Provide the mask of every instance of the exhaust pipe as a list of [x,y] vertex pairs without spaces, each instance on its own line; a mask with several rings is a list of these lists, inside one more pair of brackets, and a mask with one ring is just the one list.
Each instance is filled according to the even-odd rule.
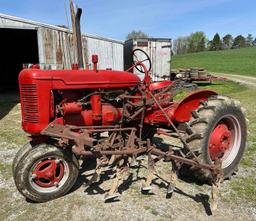
[[78,8],[76,13],[75,20],[76,31],[77,51],[78,67],[79,69],[83,69],[84,68],[83,61],[82,44],[82,38],[81,31],[80,20],[82,12],[82,9],[80,8]]
[[74,0],[70,0],[70,7],[72,23],[73,41],[74,46],[73,51],[74,49],[74,59],[73,61],[76,65],[77,63],[77,69],[82,69],[84,68],[83,61],[82,42],[81,28],[80,24],[80,20],[82,12],[82,9],[78,7],[76,11],[75,9],[73,1]]

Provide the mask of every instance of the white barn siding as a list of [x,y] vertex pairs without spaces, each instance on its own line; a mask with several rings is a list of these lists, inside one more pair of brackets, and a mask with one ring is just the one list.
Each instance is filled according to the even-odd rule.
[[[39,57],[39,62],[46,65],[46,67],[54,69],[70,69],[72,63],[75,63],[73,59],[74,58],[73,54],[74,52],[73,48],[72,33],[67,29],[56,26],[45,24],[11,16],[2,14],[0,14],[0,28],[25,29],[33,29],[37,30],[38,49]],[[91,66],[91,58],[92,54],[98,54],[99,58],[99,68],[102,69],[111,68],[115,70],[123,70],[124,61],[123,58],[123,42],[115,40],[87,34],[83,34],[82,37],[83,52],[83,56],[84,64]]]
[[99,39],[89,36],[84,36],[84,41],[86,41],[87,45],[87,49],[88,63],[91,67],[92,65],[91,58],[93,54],[97,54],[99,59],[99,61],[98,65],[99,69],[104,69],[111,68],[115,70],[123,70],[123,43],[117,41],[105,39],[105,40],[101,38]]

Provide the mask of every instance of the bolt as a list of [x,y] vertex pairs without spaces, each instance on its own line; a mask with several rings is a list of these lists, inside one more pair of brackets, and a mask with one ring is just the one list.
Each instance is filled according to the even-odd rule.
[[56,164],[59,164],[60,162],[59,158],[58,160],[57,158],[55,161]]
[[56,187],[60,187],[59,186],[58,182],[54,182],[54,184]]
[[36,174],[32,174],[31,177],[33,179],[37,178],[37,175]]

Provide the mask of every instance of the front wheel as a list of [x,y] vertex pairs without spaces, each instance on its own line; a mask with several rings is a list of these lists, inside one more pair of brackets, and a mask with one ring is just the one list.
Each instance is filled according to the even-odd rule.
[[[239,102],[228,97],[222,96],[217,96],[213,97],[210,97],[207,102],[203,102],[197,110],[192,112],[193,117],[186,125],[186,140],[192,150],[198,157],[202,163],[212,164],[216,160],[221,160],[224,178],[230,177],[236,170],[245,150],[247,133],[246,120]],[[193,168],[196,176],[198,177],[207,179],[211,177],[209,172]]]
[[64,150],[60,149],[55,146],[47,144],[41,144],[34,149],[29,152],[22,160],[18,162],[16,170],[14,176],[15,183],[19,192],[27,198],[35,202],[43,202],[51,200],[59,197],[67,193],[72,187],[76,181],[79,171],[79,166],[78,162],[76,158],[71,152]]

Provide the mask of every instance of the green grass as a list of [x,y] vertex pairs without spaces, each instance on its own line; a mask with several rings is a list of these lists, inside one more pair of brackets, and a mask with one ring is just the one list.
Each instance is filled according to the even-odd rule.
[[256,46],[251,48],[235,49],[231,50],[215,51],[210,51],[197,53],[193,53],[182,55],[178,55],[173,57],[171,63],[171,69],[178,68],[203,67],[209,71],[223,73],[239,74],[243,75],[256,76]]

